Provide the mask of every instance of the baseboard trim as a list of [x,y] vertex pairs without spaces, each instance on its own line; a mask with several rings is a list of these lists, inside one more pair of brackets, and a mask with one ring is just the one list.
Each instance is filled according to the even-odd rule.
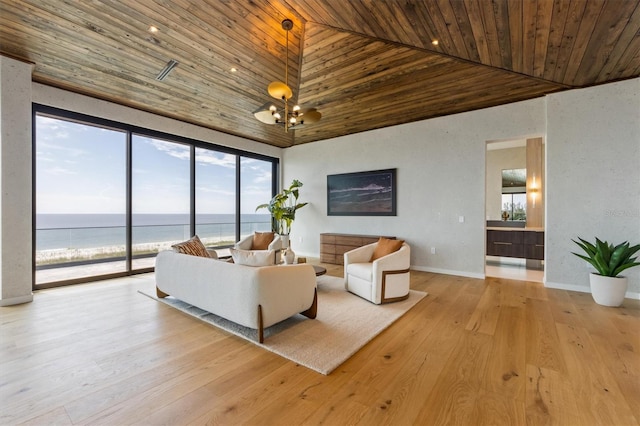
[[[556,289],[586,293],[591,293],[589,286],[583,286],[553,282],[548,282],[548,281],[544,283],[546,288]],[[625,297],[631,299],[640,300],[640,292],[626,292]]]
[[411,269],[424,272],[428,272],[448,275],[452,275],[480,279],[486,279],[485,274],[481,273],[474,273],[466,271],[462,271],[452,270],[437,268],[418,266],[411,266]]
[[554,282],[545,281],[543,285],[547,288],[564,290],[580,292],[585,293],[590,293],[589,287],[581,286],[577,285],[560,283]]
[[28,295],[4,299],[0,299],[0,306],[8,306],[29,303],[33,301],[33,292]]

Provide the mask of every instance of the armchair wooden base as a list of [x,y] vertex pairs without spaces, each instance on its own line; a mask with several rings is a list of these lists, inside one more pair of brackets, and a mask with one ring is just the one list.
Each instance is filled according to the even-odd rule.
[[409,296],[409,292],[405,295],[396,297],[388,298],[385,297],[386,285],[386,279],[387,275],[400,274],[407,273],[411,272],[409,268],[401,270],[388,270],[382,271],[381,299],[381,304],[390,303],[399,301],[407,299]]

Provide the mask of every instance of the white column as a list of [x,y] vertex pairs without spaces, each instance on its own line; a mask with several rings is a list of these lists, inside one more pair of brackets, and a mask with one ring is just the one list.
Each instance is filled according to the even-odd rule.
[[33,65],[0,55],[0,235],[0,306],[5,306],[33,301],[32,288],[32,129],[31,79]]

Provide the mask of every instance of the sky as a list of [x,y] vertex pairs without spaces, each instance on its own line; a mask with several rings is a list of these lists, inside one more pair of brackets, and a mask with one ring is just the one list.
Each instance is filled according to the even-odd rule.
[[[104,214],[125,213],[126,169],[126,132],[91,126],[38,115],[36,121],[36,213],[41,214]],[[189,212],[189,146],[134,134],[132,141],[132,189],[133,213],[159,213],[172,214]],[[196,148],[196,213],[201,214],[229,214],[235,212],[235,174],[236,160],[234,155]],[[241,157],[241,202],[243,214],[253,214],[257,205],[268,202],[271,197],[271,162]]]

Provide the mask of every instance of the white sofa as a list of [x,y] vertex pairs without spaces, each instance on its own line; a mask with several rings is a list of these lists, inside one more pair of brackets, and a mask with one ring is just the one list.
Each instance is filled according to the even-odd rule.
[[263,329],[299,313],[314,319],[317,311],[316,277],[313,267],[308,264],[253,267],[207,258],[183,254],[172,251],[161,251],[156,258],[155,277],[158,297],[162,298],[170,295],[185,302],[246,327],[256,329],[258,333],[258,341],[262,343],[264,339]]

